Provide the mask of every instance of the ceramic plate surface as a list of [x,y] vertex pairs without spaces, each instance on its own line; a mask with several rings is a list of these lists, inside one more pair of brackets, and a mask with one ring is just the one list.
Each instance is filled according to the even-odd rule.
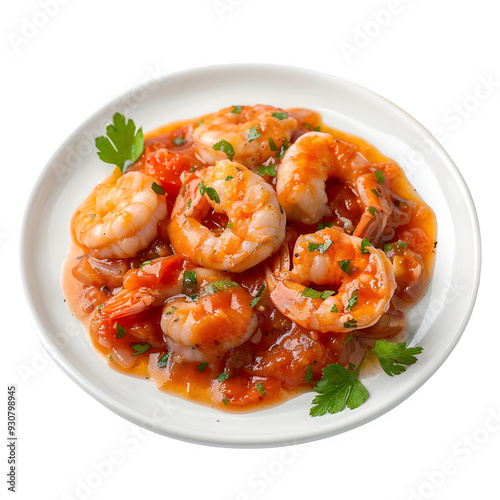
[[[343,432],[372,420],[399,404],[425,382],[447,358],[462,334],[472,310],[477,291],[480,267],[480,238],[474,206],[467,188],[455,165],[434,138],[416,121],[392,103],[360,86],[332,76],[298,68],[261,65],[226,65],[180,71],[136,87],[99,110],[69,137],[51,159],[39,178],[26,212],[23,231],[22,271],[28,305],[40,340],[60,367],[81,387],[111,410],[137,424],[164,435],[193,442],[215,445],[249,447],[276,446],[309,441]],[[305,107],[317,110],[330,126],[361,136],[400,164],[415,188],[436,213],[438,226],[438,252],[433,281],[423,300],[408,314],[409,342],[425,347],[418,362],[400,376],[389,377],[383,373],[362,380],[371,395],[365,404],[353,411],[313,418],[308,415],[313,393],[304,394],[278,407],[247,414],[228,414],[159,392],[149,382],[122,375],[108,368],[93,350],[82,328],[71,315],[64,302],[60,284],[61,267],[68,251],[70,218],[77,206],[99,181],[111,173],[110,166],[98,160],[93,139],[102,133],[116,111],[124,113],[147,131],[174,120],[185,119],[232,105],[257,103],[269,104],[281,107]]]

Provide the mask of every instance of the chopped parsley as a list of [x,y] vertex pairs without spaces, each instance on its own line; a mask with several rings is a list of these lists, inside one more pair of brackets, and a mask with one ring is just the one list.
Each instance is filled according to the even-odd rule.
[[124,327],[118,324],[117,325],[117,329],[116,338],[121,338],[125,336],[126,332]]
[[363,237],[361,244],[361,254],[367,254],[369,253],[367,249],[366,251],[366,247],[371,246],[373,246],[371,242],[368,239],[364,238]]
[[350,275],[351,268],[350,270],[350,268],[351,260],[340,260],[342,261],[338,261],[338,262],[340,269],[348,275]]
[[230,220],[229,219],[227,226],[227,228],[232,229],[234,228],[234,225],[232,221]]
[[308,365],[306,369],[305,380],[306,383],[310,383],[312,380],[312,366],[310,365]]
[[323,300],[324,300],[332,295],[336,292],[330,290],[320,291],[314,289],[310,287],[305,287],[301,294],[302,297],[312,298],[316,299],[319,298]]
[[233,106],[233,110],[230,112],[236,114],[240,114],[242,110],[242,106],[235,106],[237,105]]
[[374,208],[376,207],[370,206],[368,209],[368,210],[372,216],[375,216],[375,213],[378,211]]
[[227,157],[232,161],[236,153],[235,152],[232,145],[227,141],[223,139],[222,140],[212,146],[213,149],[217,151],[221,151],[226,154]]
[[312,130],[316,131],[320,131],[321,130],[321,126],[317,126]]
[[263,396],[267,396],[267,394],[264,388],[264,386],[262,382],[258,382],[260,383],[257,383],[256,388],[262,395]]
[[337,304],[334,304],[330,311],[330,312],[337,313],[338,313],[338,308]]
[[189,296],[196,293],[198,287],[197,284],[197,276],[196,271],[190,270],[184,272],[183,278],[183,282],[182,291],[184,294]]
[[208,362],[202,362],[204,363],[199,363],[196,368],[201,373],[203,372],[208,365]]
[[220,384],[229,378],[229,375],[225,372],[223,372],[218,375],[217,380]]
[[353,319],[351,319],[349,320],[343,324],[344,328],[357,328],[357,321]]
[[229,181],[233,179],[234,177],[229,175],[227,177],[226,175],[225,181]]
[[285,119],[289,117],[289,114],[286,112],[274,112],[272,115],[272,116],[281,120]]
[[229,403],[229,398],[225,397],[224,397],[222,401],[226,407]]
[[268,141],[270,148],[271,151],[277,151],[278,149],[272,137],[271,136],[268,140]]
[[141,354],[147,351],[151,348],[151,345],[148,343],[138,343],[134,344],[131,344],[132,349],[136,352],[133,353],[133,355],[135,355]]
[[255,307],[260,300],[261,297],[266,287],[266,284],[263,284],[259,289],[255,297],[251,300],[250,305],[251,308]]
[[205,287],[205,292],[211,294],[217,293],[219,291],[223,291],[229,288],[235,288],[239,287],[239,284],[233,281],[227,280],[220,280],[218,281],[214,281]]
[[258,174],[262,176],[266,175],[266,174],[273,177],[277,175],[277,172],[275,166],[272,164],[271,164],[266,167],[264,166],[260,166],[258,170]]
[[147,265],[151,264],[154,261],[152,260],[148,260],[143,262],[142,263],[139,268],[141,270]]
[[285,138],[283,141],[282,145],[277,155],[278,159],[281,161],[286,151],[290,146],[290,142]]
[[384,252],[387,253],[391,251],[392,249],[392,244],[385,244],[384,247]]
[[320,244],[309,242],[307,248],[308,251],[311,252],[319,251],[321,255],[322,254],[325,253],[330,247],[333,243],[333,241],[329,240],[328,240],[321,244]]
[[167,364],[168,359],[170,355],[170,351],[166,353],[161,355],[158,359],[158,363],[157,363],[159,368],[165,368]]
[[318,222],[317,230],[321,230],[326,228],[330,228],[333,227],[333,222],[324,222],[326,223],[321,222],[319,224]]
[[207,187],[204,182],[202,182],[198,184],[199,191],[202,196],[205,194],[212,200],[216,202],[216,203],[220,203],[220,200],[218,195],[216,191],[213,187]]
[[258,130],[258,126],[256,125],[250,128],[251,129],[246,130],[246,136],[249,142],[251,142],[256,139],[260,137],[261,134],[260,133]]
[[374,174],[377,180],[380,184],[384,184],[385,180],[385,178],[383,172],[380,170],[376,170]]
[[161,195],[165,195],[165,191],[162,186],[158,184],[155,182],[153,182],[151,188],[152,186],[152,190],[157,194]]
[[174,313],[178,308],[174,306],[171,306],[170,310],[163,314],[167,315],[170,315]]
[[144,148],[144,140],[142,127],[137,130],[133,120],[126,121],[125,117],[119,113],[115,113],[112,124],[108,125],[106,129],[107,136],[100,136],[95,139],[95,144],[98,150],[98,155],[101,160],[107,163],[116,165],[121,169],[122,173],[141,156]]
[[348,301],[348,304],[345,308],[346,311],[350,310],[357,304],[358,300],[358,289],[356,289],[351,296]]
[[179,136],[173,139],[173,141],[176,146],[180,146],[185,144],[186,142],[187,141],[183,138]]

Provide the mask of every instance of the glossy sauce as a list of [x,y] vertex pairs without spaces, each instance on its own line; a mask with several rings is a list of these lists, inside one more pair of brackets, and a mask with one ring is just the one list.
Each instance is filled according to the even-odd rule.
[[[122,339],[116,336],[116,322],[100,324],[98,328],[90,328],[90,341],[112,369],[131,375],[151,379],[158,389],[227,411],[248,411],[279,403],[309,389],[320,378],[323,367],[336,362],[346,365],[356,359],[359,346],[374,339],[404,336],[404,311],[417,302],[424,292],[432,272],[436,240],[436,227],[434,214],[409,183],[400,167],[365,140],[325,126],[317,113],[297,108],[288,110],[301,124],[292,142],[302,134],[317,128],[353,145],[378,169],[384,173],[385,185],[391,192],[395,201],[391,230],[382,237],[383,243],[392,245],[387,254],[395,261],[398,285],[390,310],[374,327],[349,333],[324,334],[298,326],[274,308],[266,288],[255,309],[259,326],[252,338],[240,346],[229,350],[222,358],[205,366],[201,363],[187,362],[172,354],[164,360],[168,352],[160,326],[162,307],[153,307],[141,313],[118,320],[127,333]],[[63,270],[62,284],[68,305],[73,314],[87,327],[101,305],[121,288],[119,276],[149,260],[172,255],[167,233],[168,218],[159,223],[157,239],[133,258],[117,262],[98,262],[89,258],[79,246],[73,243]],[[203,168],[204,164],[193,149],[192,131],[204,117],[194,119],[165,125],[145,135],[145,150],[139,159],[129,170],[138,170],[155,177],[166,193],[169,215],[181,184],[181,172]],[[353,188],[341,182],[327,183],[327,195],[334,215],[321,221],[345,226],[345,220],[350,219],[356,226],[362,212]],[[227,273],[227,279],[235,281],[253,297],[265,282],[264,262],[242,273]],[[212,210],[202,222],[214,232],[223,231],[229,219],[223,214],[214,214]],[[300,233],[315,232],[317,227],[288,221]],[[130,346],[148,342],[151,347],[142,354],[132,353]],[[418,281],[412,281],[412,272],[419,263],[424,271]],[[114,278],[110,282],[106,277],[106,265]],[[266,176],[266,180],[274,186],[277,178]],[[218,376],[224,372],[229,376],[225,381]],[[413,251],[420,256],[416,262]],[[124,359],[119,356],[128,351]]]

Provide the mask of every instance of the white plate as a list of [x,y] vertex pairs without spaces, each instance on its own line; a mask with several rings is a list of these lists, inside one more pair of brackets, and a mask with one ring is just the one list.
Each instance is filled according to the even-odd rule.
[[[158,433],[188,441],[214,445],[249,447],[275,446],[308,441],[336,434],[368,422],[399,404],[425,382],[445,360],[458,341],[471,314],[478,287],[480,264],[480,237],[474,206],[466,186],[456,167],[442,148],[420,124],[392,103],[362,87],[332,76],[298,68],[261,65],[225,65],[180,71],[130,90],[94,114],[67,139],[45,167],[31,197],[24,222],[22,266],[26,296],[40,340],[61,368],[88,393],[119,415]],[[438,253],[433,283],[423,300],[409,316],[410,338],[424,348],[418,363],[399,376],[391,378],[382,373],[363,381],[371,395],[365,404],[353,411],[313,418],[307,414],[314,394],[305,394],[278,407],[250,414],[227,414],[161,393],[148,382],[118,374],[106,366],[92,349],[85,334],[64,303],[60,283],[61,266],[68,250],[70,217],[77,206],[97,182],[110,173],[109,166],[97,159],[93,138],[101,133],[116,111],[124,113],[147,131],[170,121],[192,117],[231,105],[268,103],[280,107],[306,107],[320,111],[326,124],[362,136],[399,163],[423,198],[436,212],[438,224]]]

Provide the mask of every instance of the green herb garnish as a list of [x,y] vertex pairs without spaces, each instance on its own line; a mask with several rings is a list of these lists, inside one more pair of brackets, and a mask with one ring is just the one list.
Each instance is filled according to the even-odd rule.
[[312,380],[312,366],[310,365],[308,365],[306,369],[305,380],[306,383],[310,383]]
[[255,307],[255,306],[259,301],[266,287],[266,284],[263,284],[259,289],[255,297],[251,300],[250,305],[251,308]]
[[205,292],[212,294],[225,290],[229,288],[235,288],[239,287],[239,284],[233,281],[227,280],[222,280],[218,281],[214,281],[205,287]]
[[202,196],[205,194],[212,200],[216,202],[216,203],[220,203],[220,200],[218,195],[216,191],[213,187],[207,187],[204,182],[202,182],[198,184],[199,191]]
[[278,159],[281,161],[286,151],[290,146],[290,142],[285,138],[283,141],[282,145],[277,155]]
[[220,384],[229,378],[229,376],[226,372],[222,372],[222,373],[218,375],[217,380]]
[[363,237],[361,244],[361,254],[367,254],[369,253],[367,249],[366,251],[366,247],[373,246],[371,242],[368,239],[364,238]]
[[345,308],[346,311],[350,310],[357,304],[358,298],[358,289],[356,289],[352,294],[348,301],[348,304]]
[[118,324],[117,325],[117,329],[116,338],[121,338],[125,336],[126,332],[124,327]]
[[263,396],[267,396],[267,394],[265,390],[262,382],[258,382],[260,383],[257,383],[256,388]]
[[270,148],[271,151],[277,151],[278,149],[272,137],[271,136],[268,140],[268,141]]
[[350,268],[351,260],[340,260],[342,261],[338,261],[339,266],[342,271],[344,271],[347,275],[351,275],[350,274],[351,269]]
[[308,251],[311,252],[319,251],[321,255],[322,254],[325,253],[330,247],[333,243],[333,241],[329,240],[328,240],[321,244],[320,244],[309,242],[307,248]]
[[157,194],[161,195],[165,195],[165,191],[162,186],[158,184],[155,182],[153,182],[151,188],[152,186],[152,190]]
[[142,354],[151,348],[151,345],[148,343],[138,343],[134,344],[131,344],[132,349],[135,351],[133,354],[134,355]]
[[158,358],[158,363],[157,363],[159,368],[162,368],[166,367],[168,359],[170,355],[170,351],[162,355]]
[[324,300],[334,294],[335,292],[330,290],[320,291],[314,289],[310,287],[305,287],[301,294],[301,296],[309,298],[315,298],[313,299],[319,298],[323,300]]
[[107,163],[116,165],[121,169],[122,173],[141,156],[144,148],[144,140],[142,126],[136,133],[136,127],[134,123],[130,118],[127,122],[123,115],[119,113],[115,113],[113,117],[113,123],[107,126],[106,131],[107,136],[100,136],[95,139],[95,144],[98,150],[98,155],[101,160]]
[[277,175],[277,172],[275,166],[272,164],[271,164],[266,167],[264,166],[260,166],[258,170],[258,174],[262,176],[266,175],[266,174],[273,177]]
[[402,365],[409,365],[414,364],[417,360],[416,355],[421,353],[423,349],[422,347],[406,348],[406,342],[394,343],[396,344],[384,340],[380,340],[375,343],[373,351],[377,358],[382,368],[388,376],[398,375],[406,371],[406,368]]
[[249,142],[251,142],[256,139],[260,137],[260,133],[258,130],[258,126],[256,125],[250,128],[251,129],[246,130],[246,136]]
[[384,184],[385,180],[385,178],[383,172],[380,170],[376,170],[375,173],[374,173],[377,180],[380,184]]
[[318,222],[317,230],[321,230],[326,228],[330,228],[333,227],[333,222],[325,222],[327,223],[320,222],[319,224]]
[[186,143],[186,140],[183,138],[179,136],[174,138],[173,141],[176,146],[180,146]]
[[236,114],[240,114],[242,110],[242,106],[233,106],[233,110],[230,112]]
[[202,362],[204,363],[199,363],[196,368],[201,373],[203,372],[208,365],[208,362]]
[[281,120],[285,119],[289,117],[289,114],[286,112],[274,112],[272,115],[272,116]]
[[221,151],[226,154],[227,157],[232,161],[236,153],[235,152],[231,144],[227,141],[223,139],[222,140],[215,144],[214,144],[212,148],[217,151]]

